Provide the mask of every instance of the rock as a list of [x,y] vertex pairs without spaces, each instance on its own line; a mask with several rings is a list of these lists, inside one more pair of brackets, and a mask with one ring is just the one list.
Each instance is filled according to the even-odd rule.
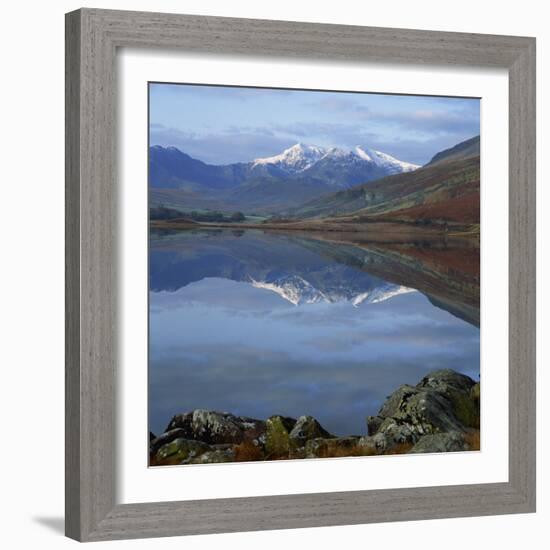
[[288,456],[290,449],[290,433],[296,424],[296,420],[292,418],[277,415],[269,417],[266,422],[265,445],[266,458]]
[[471,427],[478,429],[480,428],[480,383],[478,382],[471,388],[470,392],[470,396],[474,404],[477,415],[476,420]]
[[368,416],[367,419],[367,431],[368,435],[372,435],[376,434],[379,430],[384,418],[380,416]]
[[379,454],[379,451],[386,448],[386,439],[384,434],[380,433],[374,436],[366,436],[360,437],[357,444],[364,449],[365,455],[375,454]]
[[334,436],[324,429],[314,417],[310,416],[300,416],[289,434],[291,448],[296,449],[304,446],[307,441],[318,438],[330,438]]
[[[398,444],[409,443],[413,443],[423,433],[429,429],[422,424],[415,424],[395,418],[385,418],[380,427],[379,432],[375,436],[378,448],[386,450]],[[381,435],[385,436],[382,439]]]
[[354,436],[350,437],[344,437],[338,438],[334,437],[328,438],[317,438],[308,440],[305,445],[305,458],[323,458],[334,457],[357,456],[363,454],[363,448],[358,445],[360,438]]
[[230,448],[228,449],[218,449],[207,451],[197,457],[190,460],[189,463],[192,464],[224,463],[231,462],[235,462],[235,452]]
[[375,445],[385,452],[398,445],[416,444],[424,436],[430,434],[457,432],[464,433],[479,426],[479,400],[475,400],[475,382],[467,376],[446,369],[433,372],[423,378],[416,386],[404,385],[400,387],[389,396],[376,416],[367,417],[368,435],[377,438]]
[[168,426],[166,431],[178,428],[185,431],[185,438],[202,441],[209,444],[228,443],[239,443],[249,440],[258,440],[263,442],[265,435],[265,421],[233,415],[228,413],[198,409],[191,412],[180,414],[173,417]]
[[[479,394],[480,386],[467,376],[459,373],[450,369],[443,369],[431,373],[426,376],[417,384],[416,388],[429,388],[434,390],[443,395],[451,401],[454,413],[457,418],[464,426],[478,429],[480,424],[479,403]],[[476,385],[477,387],[477,403],[474,397]]]
[[441,393],[446,394],[452,391],[460,391],[466,393],[468,393],[475,383],[471,378],[463,374],[457,372],[451,369],[442,369],[435,371],[433,371],[427,375],[417,384],[416,388],[428,388],[433,389]]
[[186,438],[187,433],[184,429],[177,428],[166,432],[151,441],[149,445],[149,451],[151,456],[155,455],[158,450],[163,446],[171,442],[175,439],[180,438]]
[[150,442],[154,440],[157,436],[150,431],[149,432],[149,440]]
[[198,441],[181,438],[177,438],[159,448],[155,456],[157,463],[166,464],[184,464],[204,453],[211,450],[211,447],[205,443]]
[[469,448],[465,441],[463,433],[454,431],[454,432],[431,434],[421,437],[411,450],[410,453],[421,453],[444,452],[453,452],[469,450]]

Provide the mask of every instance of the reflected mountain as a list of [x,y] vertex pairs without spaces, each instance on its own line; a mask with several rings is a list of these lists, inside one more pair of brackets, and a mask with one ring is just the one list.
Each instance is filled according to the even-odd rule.
[[381,302],[397,295],[418,291],[425,295],[432,304],[479,328],[479,250],[467,243],[442,241],[425,243],[387,244],[365,242],[353,234],[289,233],[254,230],[239,231],[198,229],[178,232],[152,232],[150,247],[150,291],[155,292],[166,291],[171,292],[208,278],[217,278],[246,283],[256,288],[272,292],[293,305],[348,302],[357,307],[364,304]]

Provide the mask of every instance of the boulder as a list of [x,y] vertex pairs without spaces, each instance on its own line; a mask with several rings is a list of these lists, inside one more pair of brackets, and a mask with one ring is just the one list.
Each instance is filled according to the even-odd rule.
[[164,433],[152,440],[149,444],[149,451],[151,456],[155,455],[159,448],[169,443],[175,439],[180,438],[186,438],[187,432],[184,430],[177,428],[176,429],[170,430]]
[[290,442],[290,446],[295,449],[304,446],[307,441],[318,438],[330,438],[334,436],[324,429],[314,417],[310,416],[300,416],[289,434]]
[[265,437],[266,423],[261,420],[233,415],[229,413],[198,409],[191,412],[180,414],[173,417],[168,426],[166,431],[177,429],[184,430],[185,438],[197,440],[210,444],[229,443],[235,444],[245,441],[257,440],[262,442]]
[[189,464],[201,464],[216,463],[220,463],[235,462],[235,452],[230,448],[228,449],[216,449],[207,451],[193,459],[189,460]]
[[[455,416],[464,426],[478,429],[480,424],[479,401],[479,395],[480,385],[467,376],[459,373],[450,369],[443,369],[431,373],[426,376],[417,384],[416,388],[428,388],[436,391],[447,398],[451,402]],[[477,401],[475,397],[477,391]]]
[[475,382],[468,377],[448,369],[433,372],[423,378],[416,386],[402,385],[388,397],[377,415],[367,417],[368,435],[377,438],[376,446],[385,452],[398,445],[415,444],[424,436],[430,434],[457,432],[464,433],[479,426],[479,400],[475,398]]
[[159,448],[155,455],[155,459],[158,464],[185,464],[206,452],[211,450],[210,446],[200,441],[177,438]]
[[265,443],[265,452],[267,458],[276,457],[288,456],[290,449],[290,434],[296,423],[295,419],[278,415],[275,415],[268,418],[266,422]]
[[453,452],[469,450],[469,448],[464,438],[464,434],[461,432],[452,431],[454,432],[431,434],[421,437],[411,450],[410,453],[421,453],[444,452]]

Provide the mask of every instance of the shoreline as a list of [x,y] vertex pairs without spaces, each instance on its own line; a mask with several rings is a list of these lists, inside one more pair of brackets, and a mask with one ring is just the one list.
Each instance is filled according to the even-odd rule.
[[479,242],[479,226],[469,225],[446,226],[433,224],[429,226],[418,223],[375,220],[357,222],[353,221],[339,222],[327,221],[319,222],[311,221],[251,223],[210,222],[196,222],[186,219],[174,219],[170,220],[150,220],[149,225],[150,229],[179,231],[203,229],[257,230],[304,233],[361,235],[363,241],[383,242],[398,242],[462,240],[472,243]]
[[324,458],[334,458],[402,454],[476,451],[480,450],[480,383],[451,369],[441,369],[427,374],[415,385],[401,385],[385,400],[376,415],[366,417],[367,435],[338,436],[330,433],[312,416],[302,416],[297,419],[281,415],[274,415],[264,420],[204,409],[198,409],[174,415],[163,433],[156,436],[150,432],[149,465],[154,466]]

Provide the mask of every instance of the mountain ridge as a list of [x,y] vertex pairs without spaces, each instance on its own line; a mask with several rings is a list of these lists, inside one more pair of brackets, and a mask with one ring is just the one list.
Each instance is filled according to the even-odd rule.
[[152,146],[149,150],[149,171],[150,199],[153,206],[172,204],[176,205],[178,200],[189,208],[219,209],[221,204],[232,209],[275,213],[292,206],[340,189],[345,189],[392,174],[415,170],[418,166],[395,158],[385,153],[357,145],[354,150],[326,148],[298,143],[274,156],[255,159],[247,163],[236,163],[224,165],[210,165],[194,158],[175,147]]

